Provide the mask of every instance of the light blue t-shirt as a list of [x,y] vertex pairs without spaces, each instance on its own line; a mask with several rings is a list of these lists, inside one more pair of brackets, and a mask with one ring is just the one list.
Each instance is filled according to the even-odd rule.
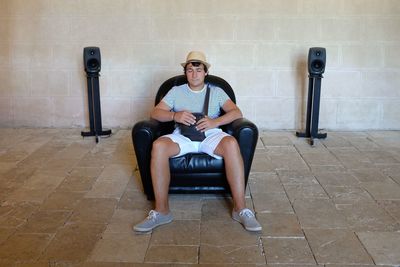
[[[193,113],[196,112],[202,112],[205,98],[207,85],[200,91],[195,91],[191,90],[187,83],[182,85],[173,87],[166,95],[162,100],[164,102],[170,107],[172,111],[177,112],[185,110]],[[210,94],[209,103],[208,116],[213,119],[217,118],[220,114],[220,110],[225,103],[229,98],[225,91],[218,87],[214,87],[210,86]]]

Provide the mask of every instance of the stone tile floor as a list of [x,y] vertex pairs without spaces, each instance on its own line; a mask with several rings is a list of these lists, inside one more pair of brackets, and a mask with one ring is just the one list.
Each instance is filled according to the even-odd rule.
[[249,233],[230,218],[231,203],[228,196],[202,195],[172,195],[170,199],[175,221],[148,234],[136,234],[131,231],[132,224],[142,220],[152,205],[143,194],[129,130],[115,130],[110,138],[101,138],[97,145],[92,137],[82,139],[79,129],[0,129],[0,266],[188,266],[194,264],[205,266],[370,266],[400,266],[400,131],[329,132],[327,140],[317,140],[312,148],[306,140],[295,137],[293,132],[278,132],[266,131],[261,133],[247,189],[247,203],[256,213],[264,228],[261,233]]

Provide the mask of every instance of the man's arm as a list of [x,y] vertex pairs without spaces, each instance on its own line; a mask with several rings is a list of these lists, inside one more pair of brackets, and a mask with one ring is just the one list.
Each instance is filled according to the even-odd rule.
[[224,109],[225,114],[217,118],[213,119],[206,117],[202,119],[198,122],[197,129],[203,131],[203,132],[209,129],[220,127],[220,126],[228,124],[235,120],[243,117],[241,110],[240,110],[234,102],[230,99],[228,99],[222,107],[223,111]]
[[235,120],[243,117],[242,113],[238,106],[230,99],[228,99],[222,107],[223,111],[224,109],[225,114],[213,120],[217,123],[217,127],[228,124]]
[[196,123],[196,118],[194,115],[187,111],[173,112],[169,106],[163,101],[160,101],[153,109],[151,113],[151,118],[155,119],[162,122],[174,121],[185,124],[186,125],[190,125]]
[[174,120],[175,112],[171,111],[169,106],[163,101],[160,101],[153,109],[151,112],[151,118],[155,119],[161,122],[166,122]]

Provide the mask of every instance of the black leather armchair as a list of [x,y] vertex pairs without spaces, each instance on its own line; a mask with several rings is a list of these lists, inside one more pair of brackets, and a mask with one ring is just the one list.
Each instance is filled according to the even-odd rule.
[[[223,159],[219,160],[203,153],[191,153],[182,156],[170,159],[171,182],[170,183],[170,193],[231,193],[226,179]],[[132,138],[136,155],[144,191],[148,199],[154,198],[150,169],[150,164],[152,145],[153,141],[165,134],[171,133],[174,129],[174,122],[159,122],[153,119],[141,121],[136,123],[132,130]],[[255,124],[245,118],[234,120],[231,124],[223,126],[222,129],[233,136],[237,139],[244,162],[245,182],[246,186],[258,138],[258,130]],[[158,104],[168,91],[174,86],[187,83],[185,75],[180,75],[171,78],[164,82],[159,89],[155,99],[155,104]],[[206,78],[206,83],[222,88],[236,104],[236,99],[232,88],[224,79],[209,74]]]

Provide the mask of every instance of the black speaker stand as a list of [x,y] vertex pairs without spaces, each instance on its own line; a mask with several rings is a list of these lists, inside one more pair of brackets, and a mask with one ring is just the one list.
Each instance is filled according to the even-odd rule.
[[314,145],[314,139],[323,139],[327,137],[327,133],[318,133],[319,110],[320,106],[321,82],[322,75],[315,75],[309,74],[309,82],[308,95],[307,108],[306,127],[305,132],[296,132],[296,137],[302,137],[309,138],[310,145]]
[[96,144],[100,139],[97,137],[105,135],[110,136],[112,132],[111,130],[102,130],[101,111],[100,103],[99,80],[99,73],[87,73],[88,100],[89,113],[90,125],[90,132],[81,132],[82,137],[92,136],[96,136]]

